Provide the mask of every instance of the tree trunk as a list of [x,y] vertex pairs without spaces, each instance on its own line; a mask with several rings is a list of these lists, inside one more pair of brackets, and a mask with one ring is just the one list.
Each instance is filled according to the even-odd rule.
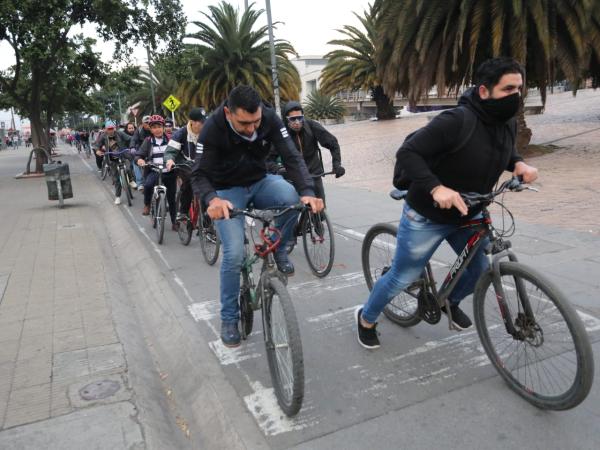
[[531,139],[532,133],[531,129],[527,125],[525,118],[524,109],[524,98],[521,96],[519,110],[517,116],[517,126],[516,147],[518,152],[522,154],[529,144]]
[[[41,73],[37,70],[33,70],[32,75],[29,113],[30,111],[31,134],[32,136],[33,148],[42,147],[49,151],[48,142],[48,134],[44,127],[42,120],[41,103]],[[48,163],[45,153],[36,152],[36,173],[43,173],[43,164]]]
[[383,87],[380,85],[372,89],[373,96],[375,101],[377,110],[376,115],[378,120],[386,120],[395,119],[396,115],[394,107],[393,102],[384,92]]

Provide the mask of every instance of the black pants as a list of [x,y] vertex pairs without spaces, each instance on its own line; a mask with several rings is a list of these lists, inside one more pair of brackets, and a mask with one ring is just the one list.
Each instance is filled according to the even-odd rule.
[[179,212],[183,214],[188,214],[193,197],[193,193],[191,185],[190,173],[184,171],[180,171],[176,174],[181,180],[181,184],[180,189],[181,193],[180,202],[180,208]]
[[100,170],[102,169],[102,163],[104,156],[100,156],[98,155],[94,152],[95,157],[96,161],[97,168]]
[[[168,203],[171,220],[174,225],[175,222],[177,209],[176,202],[176,190],[177,186],[175,173],[162,173],[162,182],[167,191],[166,198]],[[158,179],[158,173],[151,171],[145,176],[144,191],[144,205],[149,206],[151,203],[154,187],[157,183]]]

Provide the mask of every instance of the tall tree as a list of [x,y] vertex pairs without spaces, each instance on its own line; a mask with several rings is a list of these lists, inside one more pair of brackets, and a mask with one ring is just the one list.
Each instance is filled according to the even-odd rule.
[[0,73],[0,94],[5,102],[9,101],[30,118],[34,145],[46,147],[48,136],[41,116],[50,112],[50,122],[53,115],[61,112],[55,105],[53,110],[43,111],[42,98],[52,96],[52,84],[62,76],[59,67],[68,55],[66,50],[75,48],[73,28],[89,24],[95,25],[97,34],[105,41],[116,39],[115,59],[126,58],[125,48],[142,43],[155,48],[159,40],[178,41],[185,27],[185,19],[181,12],[180,0],[109,0],[100,2],[96,0],[50,0],[42,2],[35,0],[0,0],[0,41],[8,42],[14,53],[14,64],[7,70]]
[[[512,56],[526,66],[528,87],[539,87],[545,104],[547,87],[558,79],[567,79],[576,87],[583,77],[593,75],[597,82],[600,56],[600,3],[596,0],[427,0],[376,0],[375,7],[379,15],[377,44],[381,50],[375,58],[386,93],[402,92],[413,104],[432,87],[437,86],[439,93],[454,91],[471,82],[474,69],[487,58],[501,55]],[[520,133],[520,149],[528,142],[527,133]]]
[[[192,22],[200,30],[187,36],[202,43],[190,46],[196,54],[193,64],[196,78],[199,82],[199,95],[204,107],[210,110],[220,104],[227,96],[229,91],[238,84],[252,85],[264,99],[271,101],[273,96],[268,29],[267,25],[257,27],[256,22],[265,10],[256,10],[251,7],[247,9],[240,15],[239,10],[222,1],[218,6],[209,6],[210,14],[204,13],[206,22]],[[283,100],[299,99],[300,79],[297,70],[289,60],[287,55],[297,55],[294,49],[286,40],[275,40],[275,49],[281,96]]]
[[344,47],[330,52],[324,57],[329,60],[322,72],[320,89],[325,93],[334,94],[344,90],[358,90],[362,89],[370,91],[376,104],[377,111],[376,113],[378,120],[395,119],[395,111],[393,105],[393,94],[391,98],[385,94],[381,81],[377,74],[377,66],[375,60],[377,53],[375,42],[377,34],[375,10],[369,5],[369,10],[363,12],[363,16],[355,15],[362,24],[364,31],[356,27],[347,25],[337,31],[345,35],[345,39],[331,40],[328,44]]

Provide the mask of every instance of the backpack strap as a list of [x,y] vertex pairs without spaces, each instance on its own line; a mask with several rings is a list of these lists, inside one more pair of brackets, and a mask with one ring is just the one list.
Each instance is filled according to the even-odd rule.
[[462,106],[457,108],[462,111],[463,119],[460,129],[459,138],[454,146],[449,153],[454,153],[461,149],[466,145],[473,135],[477,125],[478,119],[474,112],[467,107]]

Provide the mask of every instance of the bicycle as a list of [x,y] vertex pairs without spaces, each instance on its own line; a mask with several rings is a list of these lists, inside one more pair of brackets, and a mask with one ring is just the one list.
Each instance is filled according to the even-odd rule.
[[[325,210],[318,213],[313,213],[309,208],[305,208],[298,217],[298,221],[295,230],[295,236],[302,236],[303,248],[310,269],[315,276],[322,278],[328,275],[333,265],[335,253],[335,247],[333,229],[329,218]],[[313,178],[323,177],[335,173],[332,171],[313,176]],[[287,250],[288,254],[292,252],[296,243],[288,246]]]
[[[511,242],[503,238],[514,233],[514,218],[504,205],[494,199],[508,191],[536,190],[521,183],[519,179],[513,178],[501,184],[497,190],[488,194],[468,193],[461,194],[468,207],[483,205],[482,218],[467,221],[462,228],[473,229],[473,234],[449,271],[441,286],[437,289],[431,265],[427,264],[421,276],[388,304],[383,312],[393,322],[403,327],[411,327],[422,321],[435,325],[441,318],[441,307],[445,305],[450,329],[456,329],[452,322],[448,296],[481,246],[488,240],[485,250],[491,262],[490,269],[481,275],[476,284],[473,296],[474,319],[480,341],[492,364],[513,391],[540,409],[563,410],[575,407],[587,397],[593,381],[594,365],[591,347],[585,328],[579,316],[558,287],[537,271],[521,263],[510,249]],[[376,280],[389,270],[396,240],[397,228],[389,224],[381,223],[372,227],[366,234],[362,247],[362,264],[367,285],[370,291]],[[512,223],[508,232],[494,229],[487,206],[496,203],[509,213]],[[407,191],[394,191],[389,194],[396,200],[404,199]],[[558,372],[552,377],[553,370]]]
[[[186,246],[190,243],[194,230],[197,230],[203,256],[206,262],[210,265],[214,265],[218,259],[221,243],[212,220],[208,215],[200,200],[195,195],[189,209],[188,215],[180,214],[177,219],[178,225],[178,233],[181,243]],[[191,170],[190,164],[175,164],[173,167],[180,170]],[[180,205],[181,201],[181,190],[177,191],[176,203],[179,211],[181,211]]]
[[158,245],[162,244],[164,239],[164,231],[167,211],[166,202],[167,187],[162,184],[163,164],[158,165],[151,163],[144,164],[149,167],[153,171],[158,173],[158,179],[156,184],[154,187],[151,202],[150,216],[152,225],[156,230]]
[[[295,205],[283,209],[275,208],[260,211],[247,209],[243,210],[233,209],[229,217],[241,215],[257,220],[262,224],[259,234],[259,243],[254,242],[252,252],[247,232],[245,236],[244,255],[241,272],[241,283],[239,299],[241,338],[246,339],[252,332],[255,310],[262,309],[263,335],[270,372],[278,404],[287,416],[293,416],[298,413],[302,405],[304,393],[304,371],[302,347],[298,322],[293,304],[286,287],[287,277],[278,271],[273,254],[280,244],[281,232],[270,225],[276,218],[291,210],[303,210],[305,205]],[[252,267],[258,260],[263,260],[258,283],[254,281]]]
[[76,142],[76,148],[78,153],[81,153],[82,149],[82,146],[80,141],[78,140],[74,141]]
[[115,183],[118,181],[121,185],[121,189],[125,190],[127,202],[128,206],[132,207],[133,194],[131,188],[128,167],[131,162],[122,156],[126,153],[129,153],[129,149],[123,149],[116,152],[105,152],[105,158],[106,156],[109,160],[110,165],[110,156],[118,157],[118,161],[116,161],[116,167],[114,167],[115,173]]

